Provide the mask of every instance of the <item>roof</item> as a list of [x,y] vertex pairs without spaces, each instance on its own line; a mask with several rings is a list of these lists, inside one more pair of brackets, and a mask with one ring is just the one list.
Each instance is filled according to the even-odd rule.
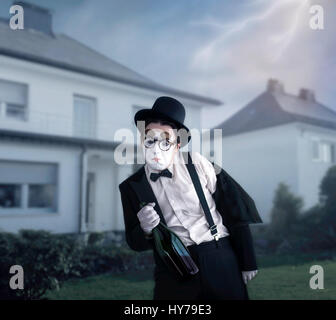
[[8,20],[0,18],[0,54],[20,59],[50,66],[75,72],[138,87],[166,93],[177,96],[194,100],[211,105],[222,105],[221,101],[207,97],[167,87],[159,84],[118,63],[95,50],[72,38],[63,34],[50,34],[31,29],[13,30],[8,26]]
[[284,92],[274,92],[267,90],[261,94],[236,113],[225,121],[212,129],[222,129],[222,135],[225,136],[242,133],[294,122],[300,122],[336,130],[336,112],[329,108],[314,100],[305,100],[296,96],[288,94]]
[[43,134],[30,132],[11,130],[4,129],[0,129],[0,139],[6,139],[11,141],[15,140],[16,141],[32,141],[41,143],[42,142],[49,143],[54,143],[62,145],[82,146],[98,148],[99,149],[105,149],[110,150],[115,148],[119,144],[111,141],[106,141],[94,139],[86,138],[74,137],[57,135]]

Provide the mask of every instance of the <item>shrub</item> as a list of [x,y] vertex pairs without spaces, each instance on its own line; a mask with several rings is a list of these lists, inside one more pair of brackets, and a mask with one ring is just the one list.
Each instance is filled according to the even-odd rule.
[[310,208],[304,212],[301,212],[303,203],[302,199],[291,194],[287,185],[280,183],[275,193],[271,215],[271,223],[263,229],[260,228],[254,232],[256,236],[255,241],[257,252],[263,254],[274,253],[313,253],[314,255],[319,251],[336,251],[336,166],[333,166],[327,171],[320,184],[319,203]]
[[320,186],[320,194],[319,192],[320,200],[321,205],[322,203],[324,213],[323,216],[323,222],[336,226],[336,166],[331,166],[328,170],[322,180]]
[[291,193],[290,194],[289,188],[286,184],[280,183],[276,191],[275,196],[273,202],[273,206],[271,214],[270,232],[277,235],[284,235],[290,233],[292,227],[297,221],[301,211],[303,204],[303,200],[299,197],[297,197]]
[[[49,290],[58,289],[66,279],[77,277],[83,277],[108,272],[121,272],[127,270],[135,270],[153,266],[153,257],[150,251],[141,253],[135,252],[127,248],[119,248],[112,244],[106,245],[100,245],[101,236],[96,234],[90,239],[87,246],[72,235],[54,234],[41,230],[36,231],[30,230],[21,230],[18,234],[4,233],[0,233],[0,254],[1,258],[0,271],[1,276],[0,281],[0,299],[40,299]],[[24,270],[24,290],[13,290],[9,289],[9,268],[13,265],[21,265]]]
[[90,232],[88,239],[88,243],[89,245],[93,245],[101,243],[104,237],[105,236],[101,233],[97,232],[92,232],[91,234]]
[[5,258],[7,263],[6,267],[7,271],[3,274],[8,274],[10,265],[21,265],[24,270],[24,282],[26,290],[15,290],[16,297],[23,299],[37,299],[43,296],[47,290],[58,288],[60,283],[70,276],[76,275],[76,271],[71,267],[79,262],[79,248],[74,239],[68,237],[52,236],[49,232],[41,230],[37,231],[27,230],[21,230],[18,235],[1,234],[2,251],[6,254],[1,256]]

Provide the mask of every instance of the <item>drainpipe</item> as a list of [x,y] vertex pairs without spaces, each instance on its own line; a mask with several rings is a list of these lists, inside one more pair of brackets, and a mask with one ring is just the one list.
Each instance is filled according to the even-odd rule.
[[86,205],[86,190],[87,168],[87,149],[86,145],[82,144],[82,150],[80,154],[80,192],[79,213],[79,224],[78,233],[80,234],[84,232],[86,232],[85,217]]

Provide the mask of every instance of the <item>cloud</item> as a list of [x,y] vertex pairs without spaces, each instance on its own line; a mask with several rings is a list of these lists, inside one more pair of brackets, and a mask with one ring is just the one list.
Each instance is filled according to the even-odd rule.
[[241,2],[228,0],[224,2],[212,1],[203,1],[155,2],[143,0],[133,2],[100,0],[99,7],[95,1],[83,1],[69,13],[68,10],[57,11],[57,28],[64,32],[145,76],[165,85],[219,99],[225,102],[225,107],[204,113],[204,126],[213,126],[243,106],[264,90],[268,78],[274,77],[284,82],[286,91],[296,94],[301,86],[315,89],[317,98],[321,97],[323,102],[332,107],[336,97],[332,83],[336,82],[331,66],[335,64],[335,38],[333,33],[336,28],[335,7],[336,2],[327,0],[313,1],[322,4],[325,9],[325,18],[326,28],[322,31],[313,31],[308,27],[310,2],[306,0],[252,0]]
[[[228,23],[209,17],[202,21],[191,24],[206,27],[216,31],[215,36],[204,45],[199,47],[190,60],[189,69],[196,80],[192,83],[196,88],[201,86],[211,95],[215,95],[222,91],[222,99],[227,101],[227,107],[235,111],[264,90],[268,78],[275,77],[284,83],[288,92],[295,93],[302,87],[307,87],[317,91],[317,96],[323,95],[325,80],[334,77],[324,66],[335,62],[331,52],[335,50],[335,41],[332,36],[333,19],[329,16],[329,24],[328,29],[321,31],[315,31],[309,28],[309,10],[311,2],[303,0],[279,0],[270,2],[264,2],[263,8],[259,7],[256,13],[252,12]],[[332,10],[330,3],[326,1],[322,3],[326,13]],[[212,120],[219,119],[219,115],[213,114]]]

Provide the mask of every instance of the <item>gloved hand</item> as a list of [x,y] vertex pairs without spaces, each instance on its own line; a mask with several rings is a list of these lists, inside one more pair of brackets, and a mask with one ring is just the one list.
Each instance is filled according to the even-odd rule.
[[255,271],[242,271],[242,275],[245,285],[246,285],[248,281],[252,280],[256,275],[258,272],[258,270],[253,270]]
[[160,221],[160,217],[159,216],[153,207],[155,206],[155,202],[151,202],[153,203],[149,203],[143,207],[141,209],[137,214],[137,216],[140,222],[140,225],[143,230],[147,235],[151,234],[153,228],[157,226],[158,225]]

